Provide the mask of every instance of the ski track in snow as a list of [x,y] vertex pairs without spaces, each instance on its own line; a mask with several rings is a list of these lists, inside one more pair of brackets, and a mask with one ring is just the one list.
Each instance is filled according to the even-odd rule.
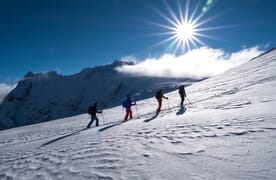
[[276,51],[268,54],[219,76],[197,83],[187,88],[188,97],[192,104],[186,100],[186,112],[178,108],[179,98],[177,92],[168,93],[169,100],[163,100],[163,111],[157,115],[153,114],[157,105],[155,98],[152,98],[138,102],[138,113],[133,106],[133,114],[136,118],[125,123],[120,123],[125,113],[120,107],[104,110],[104,116],[99,115],[100,123],[106,123],[98,127],[83,129],[89,121],[89,116],[85,114],[55,121],[2,131],[0,133],[0,179],[107,179],[194,179],[276,179],[276,114],[275,110],[276,104]]

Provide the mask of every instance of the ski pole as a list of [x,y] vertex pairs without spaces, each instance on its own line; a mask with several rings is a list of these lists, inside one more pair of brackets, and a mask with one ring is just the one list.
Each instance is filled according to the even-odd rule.
[[105,125],[103,112],[102,111],[102,116],[104,125]]
[[191,106],[193,107],[193,106],[189,99],[188,98],[187,96],[186,98]]
[[167,98],[167,102],[168,110],[170,109],[169,100]]
[[137,104],[135,103],[136,112],[137,114],[137,118],[139,118],[138,107],[137,109]]
[[[102,114],[101,112],[102,115],[103,125],[105,125],[104,115],[104,111],[102,109]],[[101,105],[102,103],[102,108],[104,109],[106,106],[107,105],[102,102]]]

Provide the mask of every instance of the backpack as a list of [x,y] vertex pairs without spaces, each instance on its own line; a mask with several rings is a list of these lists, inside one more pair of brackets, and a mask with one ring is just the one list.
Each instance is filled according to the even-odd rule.
[[92,112],[92,107],[90,105],[88,109],[88,114],[90,114],[91,116]]
[[182,84],[179,88],[179,93],[182,94],[183,94],[185,90],[184,91],[184,86]]
[[122,104],[123,107],[126,108],[130,108],[132,104],[132,102],[130,98],[127,98]]
[[179,91],[178,91],[180,95],[184,95],[186,98],[186,94],[184,85],[182,85],[179,87]]
[[97,113],[97,106],[93,105],[94,106],[89,106],[88,110],[88,114],[93,115]]
[[126,108],[128,103],[127,104],[127,100],[126,100],[124,101],[123,101],[122,105],[125,109]]
[[163,92],[160,91],[156,92],[156,96],[155,94],[156,99],[158,99],[162,98],[162,93]]

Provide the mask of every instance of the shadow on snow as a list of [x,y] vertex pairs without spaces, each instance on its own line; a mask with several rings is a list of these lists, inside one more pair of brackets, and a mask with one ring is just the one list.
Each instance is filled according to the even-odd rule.
[[155,117],[156,119],[159,114],[158,111],[155,115],[143,121],[145,122],[149,122],[155,119]]
[[60,140],[64,139],[73,135],[78,134],[83,131],[88,129],[86,128],[84,128],[82,129],[69,134],[59,137],[55,139],[49,141],[41,145],[40,147],[43,147],[53,143]]
[[97,131],[101,132],[104,131],[115,126],[119,125],[119,123],[114,123],[116,124],[112,124],[102,128]]
[[[61,140],[79,133],[85,130],[87,130],[87,128],[82,128],[84,129],[81,129],[72,133],[65,135],[49,141],[41,145],[40,147],[43,147],[53,143],[57,141]],[[120,124],[121,123],[115,123],[110,125],[109,125],[102,128],[97,131],[101,132],[116,126]],[[181,106],[177,113],[176,114],[176,115],[180,115],[184,114],[187,109],[183,106]],[[149,122],[153,120],[158,117],[159,113],[157,112],[155,115],[149,118],[144,120],[144,122]]]

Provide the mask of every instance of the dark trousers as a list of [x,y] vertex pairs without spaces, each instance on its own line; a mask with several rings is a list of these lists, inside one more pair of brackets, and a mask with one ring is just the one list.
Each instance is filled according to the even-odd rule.
[[181,101],[180,105],[183,106],[183,105],[185,98],[184,94],[180,94]]
[[91,119],[88,125],[87,124],[87,128],[91,128],[90,127],[94,120],[96,120],[96,126],[99,126],[99,120],[96,115],[91,115]]

